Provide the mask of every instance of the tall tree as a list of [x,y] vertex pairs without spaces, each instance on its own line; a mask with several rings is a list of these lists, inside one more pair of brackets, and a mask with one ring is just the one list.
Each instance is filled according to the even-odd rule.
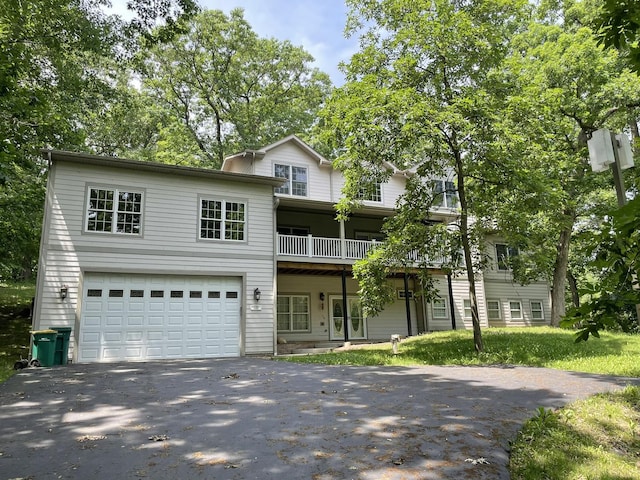
[[167,46],[151,49],[145,63],[144,88],[179,120],[183,131],[188,132],[192,145],[197,147],[199,155],[193,162],[218,167],[225,155],[246,148],[256,148],[293,133],[302,134],[309,130],[315,121],[318,110],[330,90],[330,81],[327,75],[310,66],[313,58],[301,48],[275,39],[259,38],[245,20],[241,9],[235,9],[227,16],[219,10],[203,11],[190,22],[188,32],[176,38]]
[[605,127],[619,132],[626,126],[630,112],[636,118],[640,101],[640,88],[637,76],[629,70],[615,52],[600,47],[589,24],[594,14],[591,2],[569,1],[554,9],[539,9],[540,18],[529,25],[528,29],[513,39],[511,53],[497,77],[495,96],[504,99],[497,140],[492,157],[502,161],[486,165],[485,175],[497,164],[492,177],[498,181],[485,183],[477,191],[487,209],[486,214],[498,219],[499,225],[527,254],[513,265],[516,276],[523,282],[532,277],[526,273],[547,274],[552,281],[552,325],[558,326],[565,313],[566,279],[572,277],[569,264],[571,243],[577,228],[595,215],[601,217],[608,206],[599,204],[606,196],[597,194],[602,187],[611,190],[611,175],[593,174],[589,166],[586,144],[593,131]]
[[[114,76],[123,62],[117,63],[112,60],[134,46],[143,35],[157,42],[159,38],[149,29],[158,17],[167,20],[163,35],[167,36],[183,15],[195,8],[190,0],[163,0],[154,2],[151,9],[144,9],[137,18],[144,20],[134,27],[127,28],[123,19],[106,15],[101,9],[109,0],[42,0],[36,1],[0,0],[0,139],[0,274],[1,278],[29,276],[36,263],[41,221],[39,215],[44,198],[46,170],[40,155],[40,148],[85,149],[87,117],[102,110],[113,95]],[[141,5],[131,5],[137,11]]]
[[[413,245],[425,255],[434,255],[433,247],[444,237],[451,237],[448,243],[461,246],[469,289],[474,335],[474,345],[477,351],[483,350],[475,284],[478,265],[476,252],[479,247],[473,232],[474,205],[467,191],[469,177],[483,157],[486,142],[490,140],[486,96],[488,73],[504,59],[509,39],[520,24],[520,17],[526,7],[526,1],[514,0],[453,0],[382,0],[378,1],[350,0],[348,31],[351,35],[361,30],[360,50],[345,67],[347,83],[335,92],[323,114],[326,141],[333,141],[339,154],[338,163],[346,178],[344,213],[357,202],[363,178],[384,176],[383,161],[391,162],[403,168],[417,165],[399,209],[399,220],[388,224],[390,243],[396,248],[388,248],[388,255],[401,254],[401,245]],[[434,196],[430,181],[449,174],[454,174],[459,200],[459,217],[455,228],[433,227],[427,216]],[[388,259],[372,263],[374,270],[392,260]],[[365,300],[370,296],[366,292],[368,282],[361,283]]]

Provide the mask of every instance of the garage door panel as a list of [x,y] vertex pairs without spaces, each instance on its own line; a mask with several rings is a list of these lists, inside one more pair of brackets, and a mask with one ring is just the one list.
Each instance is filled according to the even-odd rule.
[[85,278],[78,347],[78,361],[83,362],[229,356],[240,356],[239,338],[241,278],[160,276],[134,274],[128,275],[86,273]]

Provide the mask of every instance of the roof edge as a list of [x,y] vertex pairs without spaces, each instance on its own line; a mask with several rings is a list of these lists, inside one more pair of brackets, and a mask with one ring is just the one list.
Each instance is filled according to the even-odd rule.
[[274,177],[262,176],[187,166],[165,164],[156,162],[150,162],[84,153],[49,149],[42,149],[42,154],[45,159],[54,162],[60,161],[73,163],[97,165],[101,166],[123,168],[132,170],[151,171],[159,173],[206,178],[213,178],[221,180],[248,183],[269,185],[275,187],[281,186],[285,179]]

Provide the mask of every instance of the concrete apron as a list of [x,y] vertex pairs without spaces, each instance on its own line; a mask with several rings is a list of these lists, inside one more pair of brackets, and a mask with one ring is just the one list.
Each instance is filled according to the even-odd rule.
[[539,407],[552,408],[595,393],[619,388],[639,380],[521,367],[356,367],[301,365],[256,358],[79,365],[23,370],[0,386],[0,470],[2,479],[85,479],[89,478],[212,479],[508,479],[508,446],[523,423]]

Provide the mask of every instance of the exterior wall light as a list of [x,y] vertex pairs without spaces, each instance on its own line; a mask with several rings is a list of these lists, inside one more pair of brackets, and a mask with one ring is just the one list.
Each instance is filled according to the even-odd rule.
[[324,292],[320,292],[319,296],[320,300],[320,301],[324,301],[325,299],[325,294]]
[[253,293],[255,301],[257,302],[260,300],[261,296],[261,291],[258,289],[260,288],[255,288]]
[[60,297],[63,301],[68,295],[68,289],[67,285],[63,285],[60,289]]

